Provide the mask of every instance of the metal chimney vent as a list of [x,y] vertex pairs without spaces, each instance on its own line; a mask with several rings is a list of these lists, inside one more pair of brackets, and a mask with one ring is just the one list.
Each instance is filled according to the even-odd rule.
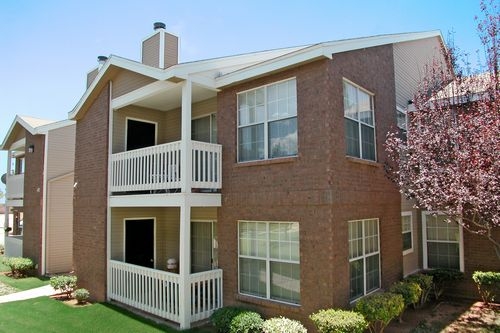
[[154,25],[154,30],[163,29],[167,28],[166,27],[165,23],[159,22],[155,22]]

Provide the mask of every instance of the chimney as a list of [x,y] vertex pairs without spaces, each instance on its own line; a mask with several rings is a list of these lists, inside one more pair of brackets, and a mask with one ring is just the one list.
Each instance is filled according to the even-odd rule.
[[87,88],[90,86],[95,79],[97,77],[98,73],[104,64],[108,59],[108,57],[104,56],[99,56],[97,57],[98,63],[98,67],[87,73]]
[[164,23],[160,22],[155,22],[153,26],[154,30],[153,34],[142,42],[142,63],[154,67],[164,69],[174,65],[178,64],[178,37],[166,32]]

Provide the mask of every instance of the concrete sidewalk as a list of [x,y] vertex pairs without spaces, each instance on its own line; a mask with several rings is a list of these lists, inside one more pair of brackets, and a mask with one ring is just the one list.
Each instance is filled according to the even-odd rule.
[[49,285],[45,285],[47,286],[44,286],[28,290],[14,293],[2,296],[0,296],[0,303],[12,302],[13,301],[24,300],[38,297],[43,296],[49,296],[54,294],[55,292],[53,288]]

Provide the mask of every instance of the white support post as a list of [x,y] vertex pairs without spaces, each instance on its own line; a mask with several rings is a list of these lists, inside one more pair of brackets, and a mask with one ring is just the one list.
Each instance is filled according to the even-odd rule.
[[190,251],[191,247],[190,243],[191,209],[190,205],[185,201],[180,208],[180,228],[179,263],[179,313],[180,329],[186,329],[190,328],[191,314],[191,303],[190,268]]
[[181,119],[181,193],[187,193],[191,192],[192,170],[191,133],[191,124],[192,112],[191,108],[192,100],[192,83],[189,79],[184,82],[182,88],[182,96]]

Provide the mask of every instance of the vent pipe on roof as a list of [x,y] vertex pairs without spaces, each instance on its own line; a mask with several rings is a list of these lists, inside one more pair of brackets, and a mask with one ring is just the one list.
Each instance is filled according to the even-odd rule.
[[155,22],[154,25],[154,29],[155,31],[159,29],[165,29],[166,27],[165,23],[161,22]]
[[108,57],[104,56],[100,55],[102,56],[98,56],[97,58],[100,68],[108,59]]

